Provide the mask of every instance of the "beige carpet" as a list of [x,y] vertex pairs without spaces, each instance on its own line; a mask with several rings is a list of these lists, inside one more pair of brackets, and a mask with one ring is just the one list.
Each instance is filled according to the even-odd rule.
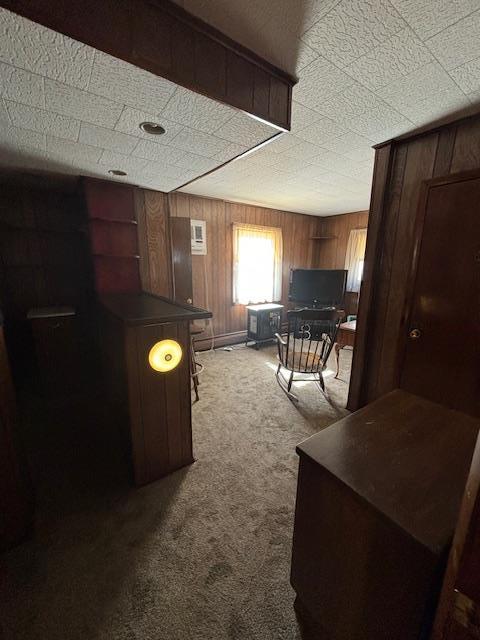
[[39,496],[35,538],[1,557],[0,615],[7,640],[288,640],[300,638],[292,606],[294,594],[288,582],[297,467],[295,445],[344,414],[352,351],[342,350],[340,380],[327,375],[327,389],[336,408],[329,403],[314,383],[296,387],[301,402],[295,407],[275,382],[275,351],[271,347],[258,351],[242,348],[199,355],[206,368],[200,382],[201,399],[193,408],[195,464],[141,490],[132,489],[126,484],[123,461],[117,457],[102,426],[101,407],[95,407],[97,418],[82,419],[79,412],[73,429],[66,433],[64,418],[50,416],[47,431],[30,420],[30,455]]

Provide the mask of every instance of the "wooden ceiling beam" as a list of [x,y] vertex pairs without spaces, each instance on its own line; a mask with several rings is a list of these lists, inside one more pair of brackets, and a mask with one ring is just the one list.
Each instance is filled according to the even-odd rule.
[[0,0],[0,6],[38,23],[203,95],[244,111],[283,130],[290,130],[292,88],[296,82],[294,78],[168,0],[77,0],[71,3],[64,0]]

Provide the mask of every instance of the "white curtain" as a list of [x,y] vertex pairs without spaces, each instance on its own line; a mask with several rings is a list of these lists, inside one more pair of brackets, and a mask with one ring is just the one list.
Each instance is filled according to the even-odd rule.
[[367,235],[367,229],[353,229],[350,233],[347,247],[345,267],[348,271],[347,284],[346,291],[359,292],[362,279]]
[[260,303],[277,301],[281,299],[282,278],[282,233],[280,228],[276,228],[241,224],[233,224],[233,302],[239,304]]

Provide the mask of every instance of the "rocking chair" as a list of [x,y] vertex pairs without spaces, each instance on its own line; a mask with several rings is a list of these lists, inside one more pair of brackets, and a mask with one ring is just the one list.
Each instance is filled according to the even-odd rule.
[[[308,381],[317,382],[324,393],[325,385],[323,374],[326,364],[336,340],[338,329],[343,316],[343,311],[333,310],[306,309],[287,311],[288,323],[288,333],[285,341],[279,333],[275,334],[277,341],[279,363],[276,374],[277,381],[282,389],[291,400],[298,402],[298,397],[291,392],[292,384],[299,381]],[[284,377],[283,370],[289,371],[288,377]],[[302,377],[295,377],[297,373]]]

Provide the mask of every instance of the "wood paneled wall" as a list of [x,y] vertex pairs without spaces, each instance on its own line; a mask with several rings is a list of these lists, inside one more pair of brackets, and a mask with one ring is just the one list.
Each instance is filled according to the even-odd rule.
[[32,360],[32,336],[26,316],[29,309],[35,307],[66,305],[73,306],[80,316],[85,316],[93,296],[93,282],[86,226],[86,213],[81,195],[76,191],[67,191],[45,183],[45,188],[31,187],[20,184],[1,184],[0,213],[0,307],[4,311],[6,334],[14,373],[23,372]]
[[377,148],[372,193],[364,275],[360,303],[359,316],[348,407],[353,411],[398,386],[407,331],[405,312],[405,302],[412,293],[409,278],[416,238],[415,223],[421,185],[424,180],[480,168],[480,114],[420,134],[402,138]]
[[311,239],[315,234],[318,221],[316,217],[195,196],[181,193],[169,194],[170,215],[207,221],[207,256],[192,255],[193,285],[193,301],[195,305],[212,311],[214,332],[217,336],[245,331],[246,327],[247,312],[243,305],[234,305],[232,301],[232,226],[234,221],[281,228],[283,237],[283,260],[282,303],[287,305],[290,268],[297,267],[309,268],[314,266],[314,243]]
[[135,192],[135,212],[137,221],[140,263],[140,278],[143,291],[167,297],[173,297],[173,287],[172,264],[167,193],[137,188]]
[[329,239],[316,240],[314,244],[314,258],[315,264],[318,268],[333,269],[343,269],[345,265],[346,252],[351,229],[367,228],[368,224],[368,211],[360,211],[356,212],[343,214],[318,219],[316,230],[316,236],[322,237],[333,238]]

